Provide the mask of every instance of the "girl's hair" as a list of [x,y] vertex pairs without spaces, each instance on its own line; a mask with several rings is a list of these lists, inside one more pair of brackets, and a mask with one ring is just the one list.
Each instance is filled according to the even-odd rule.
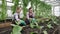
[[[31,7],[28,9],[28,11],[33,8]],[[34,13],[34,10],[33,11]]]
[[29,10],[33,8],[31,7],[30,7]]
[[22,6],[18,7],[17,6],[16,10],[19,10],[21,7]]

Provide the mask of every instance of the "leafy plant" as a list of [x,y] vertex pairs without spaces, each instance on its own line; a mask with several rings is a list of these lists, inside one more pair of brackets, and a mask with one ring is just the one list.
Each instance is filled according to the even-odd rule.
[[36,12],[36,17],[41,16],[45,18],[50,16],[51,14],[51,5],[46,4],[46,3],[39,0],[34,1],[36,0],[31,0],[32,6],[34,8],[34,12]]
[[2,0],[2,7],[1,5],[2,11],[0,13],[0,20],[5,20],[7,16],[6,11],[6,0]]
[[38,28],[39,27],[38,24],[34,18],[30,18],[30,27],[32,28],[37,27]]
[[20,32],[22,29],[22,27],[17,25],[16,24],[13,28],[13,30],[11,34],[21,34],[21,32]]
[[40,29],[43,29],[44,27],[45,26],[40,26]]
[[38,34],[36,32],[32,32],[29,34]]
[[44,34],[48,34],[46,30],[43,31]]
[[13,24],[15,25],[11,25],[13,26],[13,30],[12,30],[11,34],[21,34],[22,28],[22,27],[18,25],[18,23],[17,21],[16,23],[17,25]]
[[54,27],[50,24],[48,24],[47,26],[48,28],[52,28]]
[[27,8],[26,8],[29,2],[29,0],[22,0],[23,4],[23,9],[25,17],[26,17],[26,12],[28,11]]
[[19,4],[19,0],[13,0],[14,6],[12,6],[13,14],[15,13],[16,9]]

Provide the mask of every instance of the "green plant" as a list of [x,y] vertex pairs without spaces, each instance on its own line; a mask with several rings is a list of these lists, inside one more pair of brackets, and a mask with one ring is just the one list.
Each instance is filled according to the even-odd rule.
[[19,4],[19,0],[13,0],[14,6],[12,6],[13,14],[16,12],[16,8],[17,8]]
[[54,16],[51,16],[51,18],[54,24],[59,25],[60,22],[59,21],[58,17]]
[[30,27],[33,28],[38,28],[39,27],[38,24],[34,18],[30,19]]
[[18,25],[18,23],[17,21],[16,23],[17,25],[13,24],[12,27],[13,25],[13,29],[11,33],[12,34],[21,34],[22,28],[22,27]]
[[21,34],[22,27],[17,25],[16,24],[13,28],[13,29],[11,33],[12,34]]
[[0,20],[5,20],[7,16],[6,11],[6,0],[2,0],[2,7],[1,5],[2,11],[0,13]]
[[43,31],[44,34],[48,34],[46,30]]
[[49,17],[51,14],[51,5],[46,4],[46,3],[39,0],[34,1],[36,0],[31,0],[32,6],[34,9],[35,7],[34,12],[36,12],[36,16],[39,17],[37,16],[41,16],[45,18]]
[[45,27],[43,26],[38,27],[41,29],[42,29]]
[[52,28],[54,27],[50,24],[48,24],[47,26],[48,28]]
[[29,34],[38,34],[36,32],[32,32]]
[[29,2],[29,0],[22,0],[23,4],[23,9],[25,17],[26,15],[27,10],[28,12],[27,8],[26,8]]

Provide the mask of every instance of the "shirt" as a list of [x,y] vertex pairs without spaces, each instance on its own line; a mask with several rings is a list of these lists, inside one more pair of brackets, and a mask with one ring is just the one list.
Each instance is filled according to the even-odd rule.
[[15,12],[14,17],[16,18],[13,18],[17,20],[17,21],[21,20],[19,18],[20,15],[20,18],[23,18],[24,15],[23,12],[20,12],[19,17],[17,12],[16,14]]
[[[29,16],[29,12],[27,12],[27,19],[31,18]],[[35,15],[34,11],[32,16],[34,17]]]

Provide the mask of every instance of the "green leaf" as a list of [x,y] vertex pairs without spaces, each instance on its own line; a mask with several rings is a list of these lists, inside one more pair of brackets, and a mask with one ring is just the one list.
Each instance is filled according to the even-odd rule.
[[51,24],[48,24],[47,27],[49,28],[53,28]]
[[12,6],[13,14],[15,13],[16,9],[17,8],[19,4],[19,0],[13,0],[14,2],[14,6]]
[[17,25],[16,24],[13,28],[12,34],[21,34],[21,32],[20,32],[22,29],[22,27]]
[[48,34],[47,31],[44,30],[43,32],[44,34]]
[[40,26],[40,30],[41,29],[45,26]]

